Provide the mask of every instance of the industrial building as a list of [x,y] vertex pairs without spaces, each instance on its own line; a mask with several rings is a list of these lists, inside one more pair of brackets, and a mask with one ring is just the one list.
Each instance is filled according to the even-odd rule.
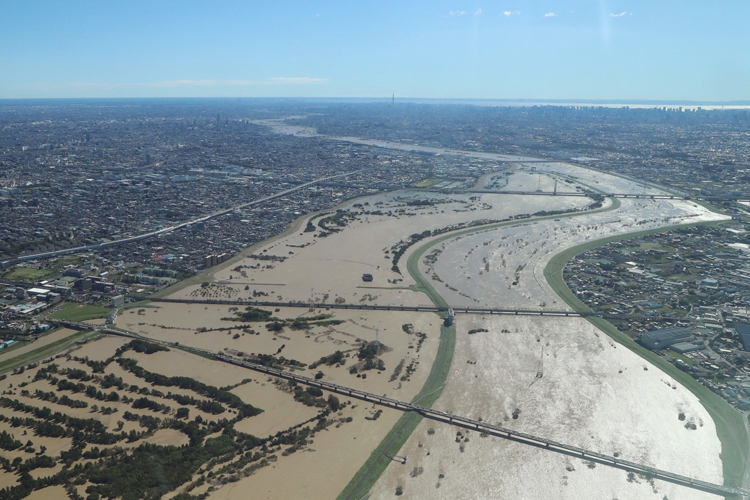
[[690,331],[681,327],[671,327],[644,333],[640,338],[640,343],[651,350],[659,350],[664,349],[674,344],[685,342],[690,342],[692,339],[692,335]]
[[735,330],[739,336],[742,344],[745,351],[750,351],[750,324],[740,323],[735,325]]

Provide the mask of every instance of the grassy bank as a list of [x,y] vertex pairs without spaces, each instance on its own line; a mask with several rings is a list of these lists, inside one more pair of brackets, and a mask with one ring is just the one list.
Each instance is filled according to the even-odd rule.
[[[396,456],[423,418],[420,414],[413,412],[407,412],[402,415],[392,429],[385,437],[337,498],[339,500],[358,500],[367,494],[392,461],[391,457]],[[455,347],[455,326],[447,327],[441,326],[440,343],[437,356],[433,364],[427,380],[418,394],[412,399],[413,403],[426,407],[431,407],[440,396],[450,368]]]
[[39,348],[11,358],[3,360],[0,364],[0,373],[6,372],[19,367],[51,356],[73,345],[74,341],[91,333],[90,331],[84,331],[80,332],[74,332],[70,335],[62,339]]
[[[680,370],[666,360],[641,346],[604,319],[595,317],[585,318],[620,344],[626,347],[676,380],[693,393],[708,412],[716,425],[717,433],[722,445],[721,455],[725,486],[741,486],[747,459],[748,439],[742,415],[724,400],[686,373]],[[627,234],[590,242],[570,248],[558,254],[551,259],[544,270],[545,277],[552,288],[564,301],[576,311],[583,312],[591,310],[565,284],[563,270],[568,261],[582,252],[616,241],[631,239],[650,234],[658,233],[695,225],[682,225],[666,228]],[[706,224],[712,225],[721,224],[715,222]]]

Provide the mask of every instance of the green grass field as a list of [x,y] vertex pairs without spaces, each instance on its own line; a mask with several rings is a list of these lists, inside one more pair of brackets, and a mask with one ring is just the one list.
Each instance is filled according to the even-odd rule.
[[49,275],[54,271],[47,269],[37,269],[21,267],[17,267],[3,278],[9,281],[36,281]]
[[66,303],[61,306],[61,310],[51,315],[49,318],[74,321],[83,321],[91,319],[107,317],[113,309],[99,306],[75,304],[73,303]]
[[[744,475],[748,449],[748,438],[742,415],[721,398],[689,375],[659,356],[641,346],[604,319],[595,317],[585,318],[619,343],[637,354],[679,382],[694,394],[711,416],[717,428],[717,433],[722,445],[721,455],[725,486],[740,486]],[[583,312],[592,310],[574,295],[564,282],[563,269],[567,262],[578,254],[614,241],[619,241],[694,225],[684,225],[668,228],[627,234],[590,242],[568,249],[553,257],[544,270],[545,277],[552,288],[564,301],[576,311]]]
[[437,178],[430,178],[418,182],[414,184],[414,187],[423,188],[425,188],[433,186],[440,183],[441,182],[443,182],[443,179]]

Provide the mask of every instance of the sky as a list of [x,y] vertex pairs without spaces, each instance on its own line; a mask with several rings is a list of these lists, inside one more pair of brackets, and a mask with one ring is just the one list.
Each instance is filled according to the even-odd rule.
[[115,97],[375,97],[481,99],[540,99],[750,101],[750,1],[647,0],[465,1],[422,0],[336,1],[130,0],[124,1],[43,0],[0,1],[0,98]]

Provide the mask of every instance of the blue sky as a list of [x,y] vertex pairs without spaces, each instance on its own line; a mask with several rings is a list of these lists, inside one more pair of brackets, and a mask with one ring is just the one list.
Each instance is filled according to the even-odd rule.
[[398,96],[429,98],[693,100],[697,101],[750,100],[750,2],[723,0],[715,2],[687,0],[429,1],[328,2],[276,1],[139,1],[66,1],[8,0],[0,3],[0,98],[35,97],[187,97],[191,96],[374,97]]

